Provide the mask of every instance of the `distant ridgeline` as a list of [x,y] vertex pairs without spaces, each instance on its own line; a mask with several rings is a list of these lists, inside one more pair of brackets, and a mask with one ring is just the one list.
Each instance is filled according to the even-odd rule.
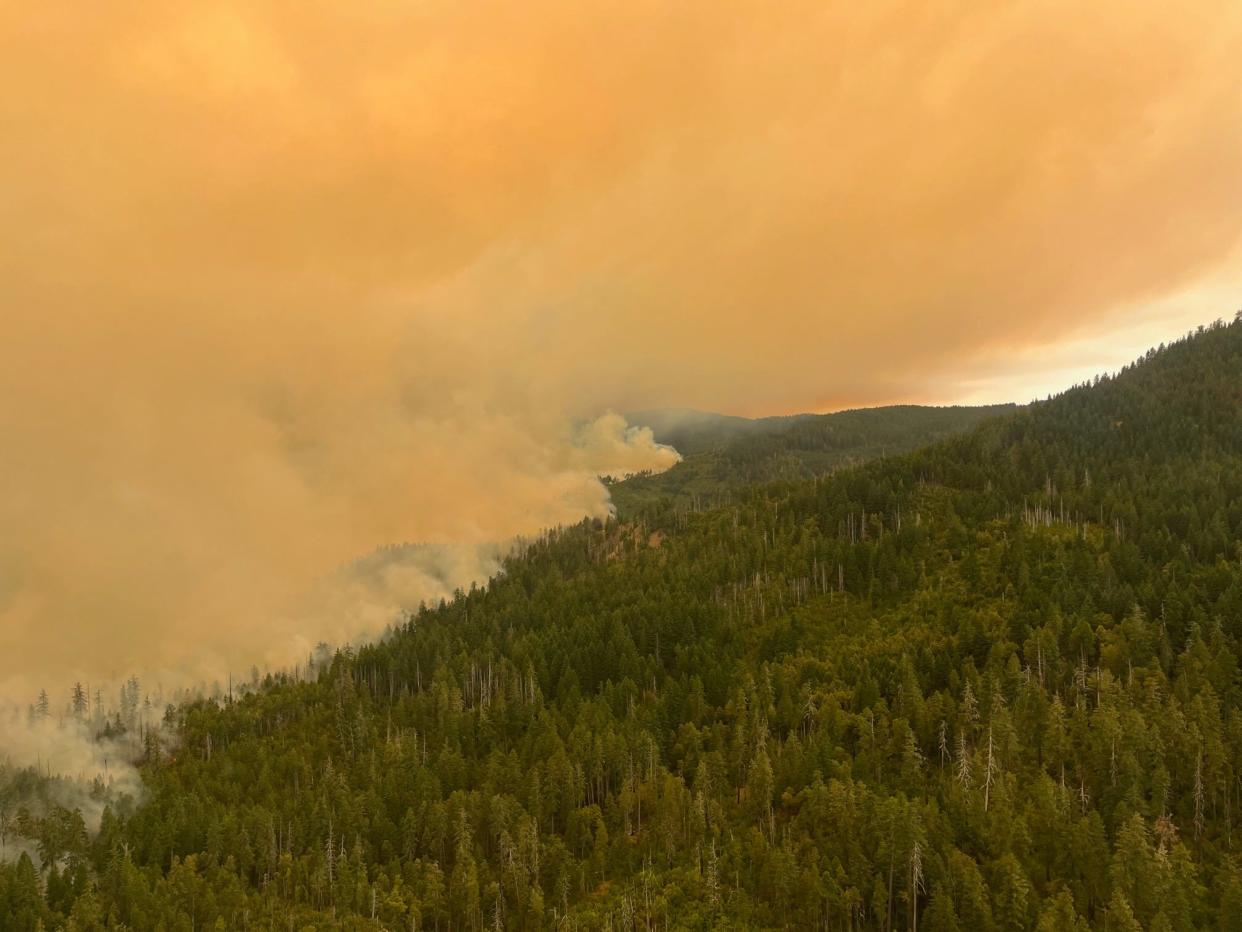
[[[685,467],[617,488],[621,519],[584,523],[534,543],[489,586],[417,615],[386,642],[335,656],[311,681],[277,678],[239,700],[200,701],[176,709],[177,757],[156,751],[142,766],[147,798],[131,812],[106,812],[95,838],[75,832],[47,865],[25,853],[0,870],[0,913],[7,929],[57,928],[646,929],[1190,930],[1242,928],[1242,546],[1242,324],[1211,326],[1107,378],[996,418],[979,411],[899,408],[793,420],[777,428],[683,434]],[[912,431],[950,438],[899,454]],[[701,461],[701,488],[677,483]],[[18,831],[26,838],[48,829],[29,817]],[[837,468],[879,452],[891,454],[852,468]]]
[[882,456],[906,452],[971,428],[988,418],[1017,410],[1012,404],[971,407],[894,406],[852,410],[822,415],[809,414],[751,419],[679,409],[664,409],[627,414],[630,424],[650,427],[657,441],[673,446],[685,457],[681,463],[659,475],[635,477],[610,488],[620,517],[638,516],[650,509],[671,506],[703,508],[728,502],[733,489],[742,484],[811,478]]

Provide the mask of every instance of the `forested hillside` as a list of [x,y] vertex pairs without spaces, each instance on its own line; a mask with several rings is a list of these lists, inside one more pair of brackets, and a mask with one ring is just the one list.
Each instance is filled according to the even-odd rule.
[[5,815],[8,840],[39,848],[0,868],[0,910],[9,928],[256,929],[708,929],[1137,930],[1242,929],[1242,323],[1213,326],[1107,377],[917,451],[816,477],[733,484],[719,507],[651,496],[618,522],[581,524],[541,539],[490,584],[418,614],[387,642],[340,652],[310,674],[276,676],[240,698],[192,703],[169,712],[173,742],[147,741],[141,766],[148,793],[137,808],[107,809],[95,838],[55,806]]
[[685,457],[681,463],[657,475],[633,477],[613,487],[613,500],[622,519],[641,517],[647,510],[667,506],[699,508],[727,503],[734,487],[750,483],[811,478],[882,456],[903,453],[966,431],[989,418],[1016,410],[1014,405],[932,407],[907,405],[848,410],[824,415],[809,414],[751,419],[689,411],[644,412],[628,415],[636,425],[651,425],[656,441],[674,446]]

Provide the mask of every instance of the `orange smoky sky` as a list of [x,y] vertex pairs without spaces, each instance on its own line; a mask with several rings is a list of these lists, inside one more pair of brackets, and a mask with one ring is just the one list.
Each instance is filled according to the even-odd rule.
[[[1242,7],[1233,0],[1040,2],[471,2],[0,2],[0,687],[66,676],[243,666],[348,630],[342,616],[289,610],[289,601],[352,557],[392,541],[431,540],[468,548],[435,578],[404,580],[405,595],[433,594],[496,566],[470,547],[607,510],[596,472],[668,466],[674,455],[604,411],[677,404],[749,413],[1026,393],[1041,371],[1091,364],[1081,353],[1121,325],[1160,326],[1148,309],[1233,281],[1242,222]],[[1191,301],[1178,313],[1204,321],[1234,309]]]

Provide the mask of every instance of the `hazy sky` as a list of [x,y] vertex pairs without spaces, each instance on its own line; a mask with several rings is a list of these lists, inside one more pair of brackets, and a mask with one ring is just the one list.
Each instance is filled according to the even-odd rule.
[[[1242,6],[1235,1],[960,2],[462,2],[15,2],[0,0],[0,688],[139,668],[200,671],[284,656],[295,639],[341,634],[340,624],[289,610],[290,601],[342,562],[387,542],[426,539],[475,545],[606,509],[596,471],[667,466],[672,456],[613,417],[578,425],[606,411],[674,404],[759,414],[899,401],[1024,400],[1121,363],[1153,343],[1242,306]],[[467,548],[457,575],[479,570]]]

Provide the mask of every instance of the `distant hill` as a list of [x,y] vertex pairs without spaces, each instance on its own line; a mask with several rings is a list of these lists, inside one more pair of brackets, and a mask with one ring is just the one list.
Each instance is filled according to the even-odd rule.
[[626,421],[631,425],[650,427],[657,441],[674,447],[685,457],[714,450],[740,438],[778,432],[798,421],[818,417],[813,414],[751,418],[680,408],[662,408],[625,413]]
[[684,461],[659,475],[635,477],[612,486],[613,499],[620,515],[632,515],[668,499],[685,504],[715,501],[740,484],[809,478],[882,456],[905,452],[970,429],[989,418],[1015,412],[1015,404],[985,406],[891,406],[849,410],[827,414],[810,414],[752,419],[680,409],[664,409],[626,414],[631,424],[651,427],[657,442],[670,444],[683,454]]

